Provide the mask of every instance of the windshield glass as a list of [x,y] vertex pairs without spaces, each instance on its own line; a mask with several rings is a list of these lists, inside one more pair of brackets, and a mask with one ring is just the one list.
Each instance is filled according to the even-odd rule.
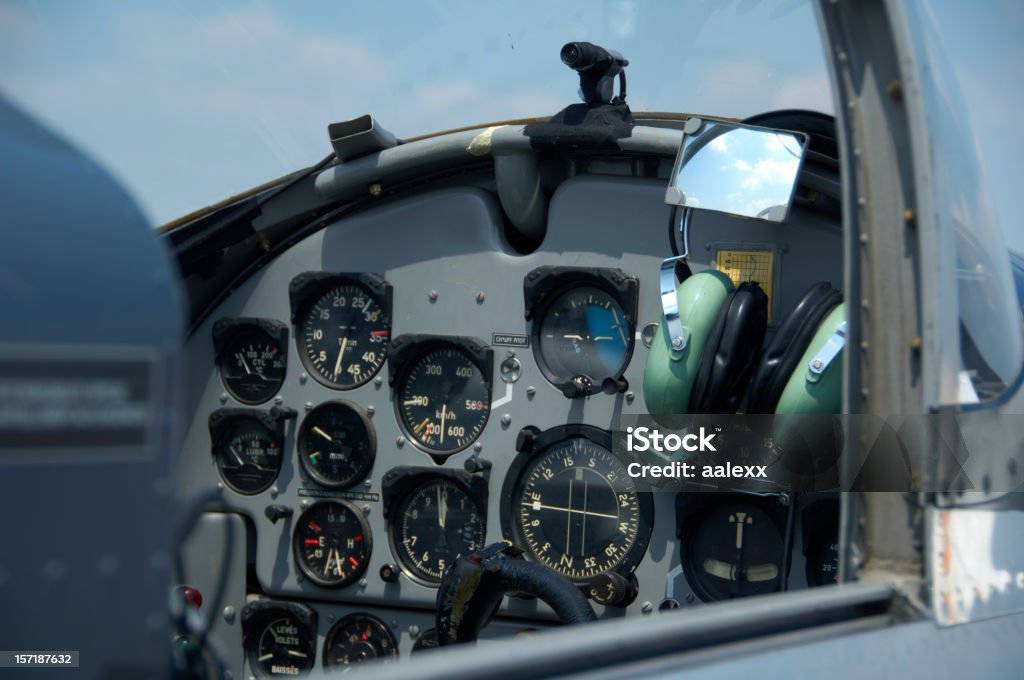
[[559,49],[570,40],[586,40],[619,51],[628,59],[628,102],[634,111],[694,112],[740,117],[782,108],[807,108],[831,113],[831,95],[813,7],[805,0],[667,3],[624,0],[508,3],[446,2],[337,3],[333,0],[285,3],[183,1],[136,4],[104,0],[88,3],[0,0],[0,91],[81,146],[119,176],[157,224],[318,161],[330,151],[326,124],[369,113],[399,138],[516,117],[548,116],[577,100],[578,77],[559,61]]

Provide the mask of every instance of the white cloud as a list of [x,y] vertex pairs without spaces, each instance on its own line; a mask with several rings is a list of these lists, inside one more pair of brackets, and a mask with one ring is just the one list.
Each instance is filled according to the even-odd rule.
[[713,150],[725,154],[729,151],[727,143],[724,135],[719,135],[707,144]]

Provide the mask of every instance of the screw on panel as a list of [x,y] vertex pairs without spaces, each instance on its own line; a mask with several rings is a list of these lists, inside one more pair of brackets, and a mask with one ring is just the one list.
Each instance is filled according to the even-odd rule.
[[481,291],[476,294],[476,300],[478,304],[482,304],[484,302],[485,298],[485,294]]
[[362,511],[364,515],[368,515],[370,513],[371,509],[371,508],[368,504],[364,504],[361,508]]
[[220,394],[219,398],[222,403],[224,403],[228,400],[228,396],[226,392]]
[[369,192],[371,196],[378,197],[382,194],[382,187],[379,182],[375,182],[369,185]]
[[369,416],[373,416],[375,412],[375,407],[372,405],[367,405],[366,410],[366,411]]
[[646,601],[641,605],[641,610],[643,614],[649,614],[653,611],[653,607],[652,602]]
[[279,396],[276,396],[274,400],[276,404],[278,404],[279,405],[283,403],[283,397]]
[[280,492],[278,487],[275,483],[270,489],[270,493],[272,497],[276,497],[278,496]]
[[635,394],[631,391],[630,391],[625,394],[625,398],[628,403],[632,403],[633,402],[635,398]]
[[326,617],[328,623],[333,623],[336,619],[335,615],[331,614],[330,614]]
[[403,447],[405,442],[405,438],[403,436],[399,435],[396,439],[395,441],[395,445],[399,448]]
[[482,449],[483,447],[482,443],[478,441],[474,445],[474,450],[479,453]]
[[434,290],[430,290],[428,294],[428,297],[431,303],[435,302],[438,298],[438,291]]
[[502,427],[508,427],[511,423],[511,415],[506,413],[502,416],[501,421]]
[[418,625],[414,624],[409,626],[408,630],[410,637],[414,638],[418,637],[420,633],[420,629]]
[[367,585],[367,579],[363,578],[361,578],[358,584],[360,588],[365,589]]
[[305,508],[309,507],[311,503],[309,499],[303,499],[300,503],[301,507]]
[[527,392],[527,396],[530,398],[534,397],[534,396],[536,392],[536,388],[533,386],[528,386],[526,392]]
[[374,384],[377,389],[381,388],[382,382],[382,378],[378,376],[374,380]]
[[815,359],[812,363],[813,368],[817,369],[821,369],[823,362],[819,359]]
[[218,491],[223,491],[224,487],[223,483],[218,481],[217,486]]
[[232,623],[235,617],[235,609],[229,605],[224,607],[222,614],[223,619],[228,623]]
[[307,412],[312,410],[314,406],[312,402],[306,402],[305,405],[305,409]]
[[368,479],[363,481],[363,486],[368,488],[372,486],[372,484],[371,480]]
[[886,90],[888,95],[895,101],[899,102],[903,100],[903,88],[901,80],[896,79],[889,83]]
[[682,338],[673,338],[671,344],[674,349],[680,350],[683,346],[683,342]]
[[300,384],[304,384],[306,383],[308,379],[308,375],[304,372],[299,374],[299,378]]

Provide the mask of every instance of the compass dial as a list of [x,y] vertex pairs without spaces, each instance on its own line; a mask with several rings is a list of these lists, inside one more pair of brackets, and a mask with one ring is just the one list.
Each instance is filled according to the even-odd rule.
[[519,476],[512,493],[513,539],[525,548],[534,559],[578,583],[585,583],[599,574],[616,569],[635,553],[635,548],[645,549],[650,527],[644,527],[641,497],[622,463],[605,448],[584,437],[572,437],[551,446],[532,458]]

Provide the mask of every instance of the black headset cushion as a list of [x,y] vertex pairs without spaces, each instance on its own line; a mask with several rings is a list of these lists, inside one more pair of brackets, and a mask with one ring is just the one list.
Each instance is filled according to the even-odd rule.
[[764,341],[767,324],[768,298],[759,285],[753,282],[744,282],[728,296],[718,313],[701,355],[691,392],[689,409],[691,413],[725,414],[736,412],[757,359],[758,351]]
[[772,340],[765,349],[750,384],[745,412],[766,414],[774,412],[783,391],[822,322],[842,302],[842,295],[827,282],[818,282],[810,287],[790,313],[782,320]]

